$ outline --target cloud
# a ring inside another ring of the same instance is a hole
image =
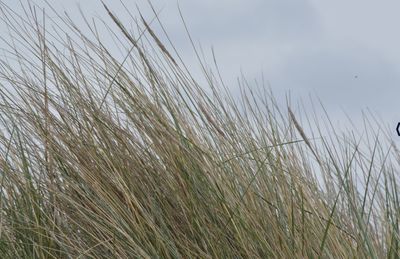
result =
[[[309,37],[316,33],[319,29],[318,17],[316,11],[308,1],[302,0],[282,0],[278,1],[274,0],[226,1],[190,1],[186,0],[181,2],[182,8],[190,26],[194,33],[204,39],[210,39],[214,42],[225,41],[234,41],[242,43],[257,40],[276,42],[292,40]]]
[[[394,62],[385,58],[380,52],[363,47],[357,46],[353,47],[349,46],[332,48],[321,46],[314,49],[304,50],[286,60],[286,65],[278,72],[273,77],[272,83],[274,87],[278,87],[284,89],[291,89],[298,94],[305,94],[312,92],[318,95],[323,100],[325,104],[334,107],[340,107],[351,112],[354,112],[367,107],[377,111],[389,111],[392,106],[396,103],[396,93],[400,84],[400,76]]]

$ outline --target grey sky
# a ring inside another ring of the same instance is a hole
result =
[[[387,125],[394,125],[400,118],[398,114],[396,118],[397,99],[400,95],[400,32],[398,28],[400,21],[400,1],[346,0],[324,1],[316,0],[201,0],[180,0],[179,3],[195,42],[200,43],[211,59],[210,49],[213,45],[224,78],[234,92],[237,87],[235,81],[241,70],[248,79],[260,78],[262,72],[277,96],[283,96],[285,92],[291,91],[293,99],[302,98],[306,99],[310,93],[319,96],[327,108],[336,119],[340,119],[343,109],[356,120],[362,109],[369,108],[380,116]],[[156,0],[152,3],[159,9],[164,8],[160,16],[171,38],[186,62],[198,74],[199,69],[185,32],[177,10],[177,1]],[[53,0],[52,3],[59,5],[59,10],[65,9],[73,15],[77,15],[76,3],[80,4],[87,15],[104,16],[104,11],[99,0]],[[149,9],[145,0],[131,1],[124,1],[136,13],[135,3],[151,19]],[[128,18],[118,1],[106,0],[113,10]],[[2,0],[11,6],[16,5],[14,0]]]

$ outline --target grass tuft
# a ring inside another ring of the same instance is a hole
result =
[[[255,90],[243,79],[240,83],[240,95],[236,100],[224,85],[213,55],[216,70],[210,69],[195,49],[207,83],[200,85],[182,61],[174,46],[164,44],[155,27],[159,20],[155,8],[153,20],[146,20],[142,14],[131,16],[137,28],[133,30],[127,28],[112,9],[104,4],[106,15],[104,21],[85,19],[85,28],[76,25],[67,14],[47,13],[27,1],[19,14],[0,1],[0,17],[10,33],[2,38],[7,47],[0,59],[0,254],[5,258],[399,258],[399,217],[398,176],[400,153],[377,122],[365,118],[365,131],[361,135],[335,129],[327,116],[306,123],[295,115],[301,111],[279,105],[269,90],[261,86]],[[106,36],[116,44],[107,48]],[[101,23],[109,34],[98,28]]]

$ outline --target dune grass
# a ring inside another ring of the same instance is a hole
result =
[[[24,13],[14,12],[1,2],[0,17],[11,33],[2,39],[9,46],[0,59],[0,178],[0,255],[4,258],[399,258],[399,201],[398,192],[399,152],[379,124],[369,117],[365,117],[365,130],[358,134],[335,129],[322,108],[316,108],[314,114],[306,114],[301,110],[279,105],[268,88],[260,86],[256,89],[242,80],[240,98],[234,98],[219,76],[218,69],[211,69],[197,51],[207,84],[198,85],[172,45],[164,45],[152,29],[153,24],[160,24],[157,18],[147,21],[139,15],[131,17],[137,28],[129,30],[106,5],[104,22],[125,57],[120,60],[102,41],[107,35],[99,34],[98,25],[88,17],[85,32],[65,15],[52,14],[53,18],[31,4],[26,4]]]

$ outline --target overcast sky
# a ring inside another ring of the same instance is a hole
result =
[[[290,91],[293,100],[301,98],[305,101],[309,94],[319,97],[335,119],[344,119],[343,110],[356,121],[360,116],[362,110],[368,108],[379,115],[387,125],[395,125],[400,118],[400,73],[400,1],[344,0],[326,1],[320,0],[180,0],[156,0],[152,2],[158,10],[162,9],[160,16],[172,40],[190,67],[199,68],[181,22],[177,6],[178,1],[194,40],[208,53],[214,48],[223,77],[234,92],[237,87],[235,81],[242,71],[248,79],[261,78],[262,73],[278,97]],[[99,0],[53,0],[49,1],[60,10],[64,9],[72,15],[77,15],[77,2],[88,15],[104,17],[105,13]],[[151,19],[150,9],[145,0],[125,0],[126,4],[136,13],[135,3]],[[105,0],[115,12],[128,19],[117,0]],[[2,0],[8,5],[15,6],[15,0]],[[44,2],[37,0],[38,5]]]

